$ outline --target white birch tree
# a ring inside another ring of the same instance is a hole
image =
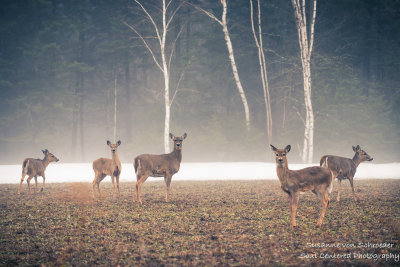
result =
[[[266,112],[266,133],[267,131],[268,144],[272,144],[272,118],[271,107],[270,96],[269,92],[268,79],[266,67],[266,63],[263,46],[262,32],[261,21],[261,9],[260,0],[257,0],[258,16],[258,37],[254,25],[254,15],[253,0],[250,0],[251,14],[251,23],[253,36],[258,50],[258,56],[260,68],[260,72],[263,91],[264,95],[264,99]]]
[[[294,9],[294,13],[296,21],[302,66],[304,89],[304,95],[306,114],[306,118],[304,122],[305,127],[302,158],[304,162],[311,163],[313,159],[313,146],[314,124],[314,116],[311,97],[312,90],[311,81],[311,57],[314,39],[314,28],[316,16],[316,8],[317,0],[313,0],[312,20],[309,26],[310,34],[308,32],[306,9],[306,0],[290,0]]]
[[[155,38],[158,42],[159,55],[156,54],[147,40],[139,33],[135,27],[125,22],[125,24],[137,34],[144,44],[150,53],[156,65],[162,72],[164,80],[164,101],[165,107],[164,130],[164,147],[165,153],[169,153],[170,150],[169,145],[170,119],[170,109],[177,91],[177,88],[171,100],[170,96],[170,66],[176,41],[179,37],[181,30],[177,35],[169,52],[169,56],[167,56],[168,50],[167,52],[166,45],[167,35],[170,24],[177,12],[180,8],[181,4],[175,9],[170,12],[168,17],[167,12],[170,7],[173,0],[168,1],[162,0],[162,19],[161,26],[157,24],[154,18],[142,4],[137,0],[135,0],[149,20],[155,31]]]
[[[227,24],[227,0],[220,0],[222,7],[222,12],[221,19],[218,19],[214,14],[197,6],[194,7],[203,12],[212,19],[221,25],[228,51],[231,65],[236,86],[242,101],[245,113],[245,117],[246,125],[248,132],[250,129],[250,113],[247,99],[242,85],[239,76],[235,60],[233,48]]]
[[[114,142],[116,142],[117,134],[117,73],[115,70],[114,85],[114,129],[113,134],[114,138]]]

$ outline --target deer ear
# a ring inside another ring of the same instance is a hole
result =
[[[271,144],[270,145],[271,149],[274,151],[275,151],[277,150],[278,149]]]
[[[107,142],[108,147],[111,143],[108,139]]]
[[[358,144],[356,147],[352,146],[354,152],[357,152],[360,148],[360,147]]]
[[[42,149],[43,154],[46,154],[47,153],[47,149],[43,150]]]
[[[286,153],[287,153],[291,150],[291,146],[289,145],[288,144],[285,148]]]
[[[187,135],[187,133],[184,133],[182,137],[184,139],[186,139]]]
[[[118,146],[121,145],[121,141],[119,139],[117,142]]]
[[[169,133],[169,136],[172,140],[174,137],[175,136],[171,133]]]

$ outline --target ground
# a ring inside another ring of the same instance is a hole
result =
[[[91,185],[84,183],[47,183],[45,192],[29,195],[25,183],[21,196],[17,195],[17,185],[0,185],[0,265],[85,266],[102,265],[111,266],[126,265],[174,266],[178,265],[201,266],[229,265],[244,266],[263,266],[268,265],[283,266],[306,265],[340,266],[355,265],[398,265],[400,254],[400,180],[355,180],[356,191],[361,200],[358,204],[353,201],[349,184],[344,180],[341,203],[334,201],[337,192],[334,188],[323,227],[315,227],[321,208],[319,200],[311,193],[301,195],[297,215],[297,226],[292,232],[289,227],[289,205],[287,196],[281,190],[278,181],[226,181],[172,182],[170,203],[164,202],[165,186],[163,182],[146,182],[142,187],[143,206],[138,205],[135,199],[134,183],[121,183],[121,198],[112,198],[112,184],[103,182],[100,186],[103,194],[100,200],[92,200]]]

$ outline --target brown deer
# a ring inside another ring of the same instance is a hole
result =
[[[335,178],[337,178],[339,182],[339,185],[337,199],[338,203],[340,201],[341,185],[341,180],[348,179],[352,188],[353,198],[355,201],[359,201],[359,198],[355,194],[353,183],[353,179],[359,164],[364,161],[371,161],[373,160],[365,151],[361,149],[359,145],[352,147],[355,154],[352,159],[338,156],[328,155],[321,157],[320,162],[320,166],[328,168],[333,172]]]
[[[95,175],[95,177],[92,183],[93,187],[93,196],[95,199],[95,189],[96,185],[99,196],[101,196],[99,186],[100,182],[108,175],[110,176],[113,184],[113,196],[115,196],[116,191],[114,178],[116,179],[118,194],[120,197],[119,178],[122,169],[120,160],[119,160],[117,148],[121,145],[121,141],[119,141],[115,144],[113,144],[107,140],[107,144],[111,149],[112,159],[106,158],[100,158],[93,161],[93,168]]]
[[[182,158],[182,149],[183,141],[187,136],[186,132],[182,137],[176,137],[170,133],[169,136],[173,140],[174,144],[174,149],[171,153],[158,155],[144,154],[137,156],[134,160],[134,166],[137,180],[136,185],[137,201],[142,204],[140,188],[149,176],[156,177],[163,177],[166,184],[166,190],[165,201],[169,202],[168,196],[171,180],[173,175],[179,171],[180,165]]]
[[[331,192],[333,183],[333,175],[330,170],[318,166],[310,167],[298,170],[290,170],[288,167],[288,163],[286,155],[290,151],[291,147],[290,145],[286,146],[285,149],[278,149],[272,145],[270,145],[276,156],[277,171],[277,175],[280,181],[282,190],[288,194],[290,200],[291,214],[290,228],[292,229],[296,224],[295,217],[300,194],[302,192],[311,191],[319,197],[322,203],[322,209],[320,217],[317,223],[317,227],[321,227],[329,202],[329,193]]]
[[[23,160],[22,169],[22,176],[20,181],[20,185],[18,190],[18,194],[20,194],[22,186],[22,184],[26,175],[29,175],[27,179],[28,189],[29,187],[29,193],[31,193],[30,181],[34,176],[35,182],[35,194],[37,191],[37,176],[42,176],[43,180],[43,185],[41,189],[42,193],[45,188],[45,171],[50,162],[56,162],[60,160],[57,158],[51,153],[46,149],[42,151],[44,155],[45,155],[43,159],[39,159],[27,158]]]

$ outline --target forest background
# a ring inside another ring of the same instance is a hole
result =
[[[0,152],[0,164],[20,164],[25,157],[42,157],[40,150],[47,148],[64,162],[90,162],[101,156],[110,156],[106,140],[122,140],[119,155],[122,162],[132,162],[135,156],[142,153],[163,153],[164,105],[163,76],[143,42],[126,24],[133,25],[145,38],[153,35],[154,30],[139,5],[132,0],[26,0],[22,1],[0,0]],[[400,162],[400,1],[382,0],[332,0],[318,2],[313,53],[311,58],[312,96],[315,119],[314,154],[313,161],[317,162],[322,154],[334,154],[350,157],[354,154],[350,146],[358,144],[371,155],[376,163]],[[223,161],[272,161],[266,130],[265,107],[256,47],[251,28],[249,0],[228,1],[228,25],[241,81],[247,96],[251,118],[250,131],[246,129],[242,102],[236,88],[221,26],[192,5],[196,5],[217,15],[222,12],[219,1],[200,0],[189,2],[173,1],[170,5],[180,6],[169,27],[169,50],[178,34],[171,60],[171,95],[175,95],[171,108],[171,132],[178,136],[186,132],[188,136],[184,143],[183,162]],[[273,123],[272,142],[277,148],[292,144],[289,162],[301,162],[300,153],[304,136],[303,118],[305,113],[303,83],[297,31],[293,8],[289,0],[263,0],[261,10],[264,50],[266,57]],[[161,1],[146,1],[142,3],[155,18],[161,19]],[[114,139],[114,91],[117,91],[116,135]]]

